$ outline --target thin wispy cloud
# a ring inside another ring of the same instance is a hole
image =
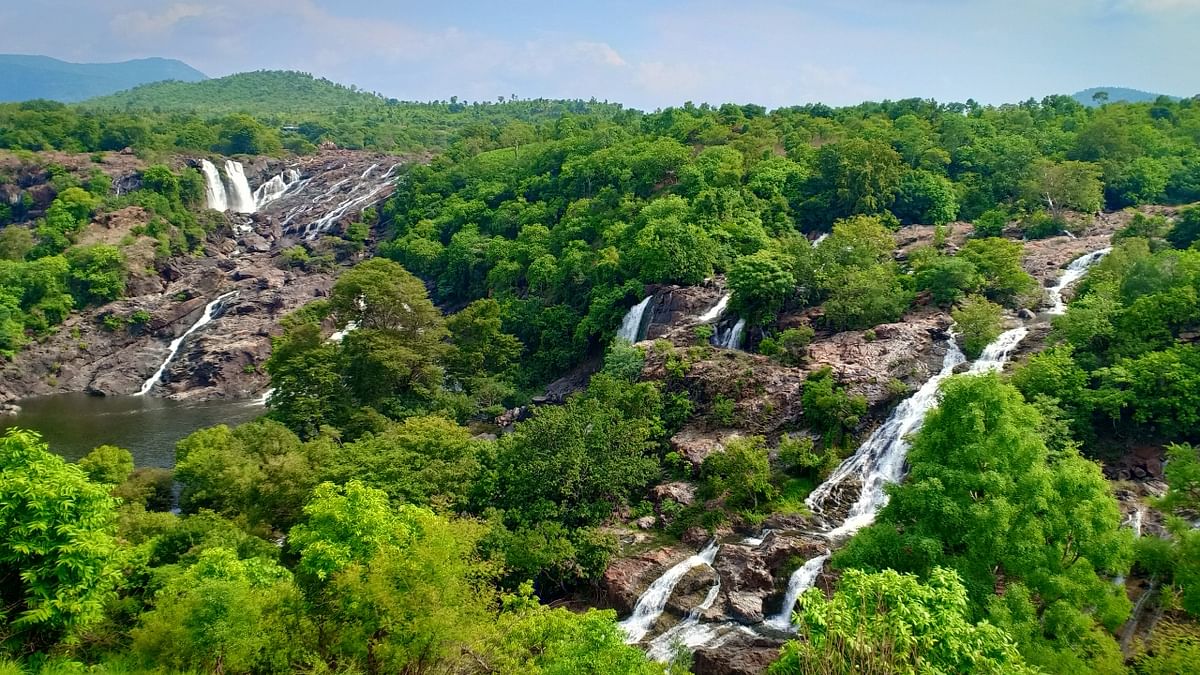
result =
[[[842,105],[867,99],[915,97],[1003,102],[1103,85],[1125,85],[1186,96],[1200,90],[1192,46],[1200,28],[1200,0],[975,0],[971,2],[868,0],[851,4],[820,0],[801,5],[780,0],[752,0],[734,5],[713,0],[585,3],[522,0],[501,4],[479,0],[438,4],[355,0],[210,0],[204,3],[145,0],[49,0],[0,9],[9,24],[23,27],[6,35],[6,50],[78,60],[108,61],[147,56],[177,57],[214,76],[262,68],[298,69],[403,99],[492,99],[498,96],[597,97],[648,109],[683,102],[757,102],[771,107],[818,101]]]

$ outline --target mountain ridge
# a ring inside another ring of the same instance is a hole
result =
[[[71,103],[116,92],[147,83],[168,80],[193,82],[208,79],[205,74],[180,60],[160,57],[152,57],[109,63],[74,63],[42,55],[0,54],[0,102],[24,101],[34,99],[46,99]]]
[[[1093,107],[1099,104],[1092,98],[1096,93],[1103,92],[1108,94],[1107,102],[1116,102],[1120,101],[1133,103],[1148,102],[1153,102],[1161,96],[1165,96],[1175,102],[1182,98],[1178,96],[1156,93],[1129,87],[1105,86],[1091,87],[1074,93],[1070,96],[1085,106]]]

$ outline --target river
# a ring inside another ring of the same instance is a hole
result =
[[[0,417],[0,429],[19,427],[39,432],[53,451],[72,461],[77,460],[98,445],[111,444],[131,450],[136,466],[174,467],[175,443],[195,430],[222,423],[232,425],[252,420],[265,411],[252,400],[185,402],[145,396],[94,396],[77,392],[27,399],[19,402],[20,413]]]

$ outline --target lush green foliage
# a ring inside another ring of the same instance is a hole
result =
[[[114,536],[114,511],[116,503],[103,487],[90,483],[83,470],[51,454],[36,434],[12,429],[0,438],[0,610],[0,647],[17,653],[51,646],[60,639],[77,637],[78,632],[99,620],[116,581],[117,546]]]
[[[1109,633],[1127,617],[1130,602],[1102,575],[1126,572],[1130,558],[1129,536],[1119,529],[1120,512],[1097,466],[1080,457],[1074,447],[1052,453],[1040,434],[1042,415],[1013,388],[994,375],[952,378],[944,383],[940,407],[930,413],[914,440],[909,456],[911,471],[905,483],[891,489],[891,502],[880,512],[877,524],[860,532],[834,559],[838,566],[873,570],[891,568],[927,577],[938,566],[953,568],[961,577],[970,600],[970,617],[985,618],[1009,632],[1031,664],[1056,672],[1107,672],[1120,666],[1119,650]]]
[[[1002,332],[1003,319],[1001,307],[979,296],[968,296],[951,312],[957,332],[962,336],[963,350],[967,357],[973,359],[978,357],[986,346],[997,338]]]
[[[971,622],[967,593],[952,569],[933,568],[924,584],[916,576],[888,570],[876,573],[847,570],[831,600],[826,600],[819,590],[811,589],[801,596],[795,619],[802,638],[785,644],[781,658],[767,671],[773,675],[848,674],[988,673],[993,675],[1041,672],[1025,664],[1011,637],[987,621]]]

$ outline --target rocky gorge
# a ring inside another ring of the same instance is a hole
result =
[[[168,355],[169,343],[184,333],[204,315],[207,304],[220,295],[232,293],[216,307],[213,325],[188,337],[149,394],[191,400],[256,398],[267,388],[268,377],[261,367],[270,354],[271,338],[285,314],[327,293],[341,265],[353,262],[366,253],[331,251],[322,264],[294,264],[283,253],[303,240],[316,250],[329,247],[317,239],[388,197],[394,185],[394,171],[404,162],[423,161],[423,156],[404,157],[326,148],[317,155],[285,161],[272,158],[245,158],[244,170],[252,190],[274,181],[280,194],[250,214],[226,212],[203,244],[203,255],[186,255],[156,261],[153,239],[132,234],[149,216],[136,206],[101,215],[80,234],[81,243],[133,242],[124,247],[131,272],[124,299],[71,315],[51,336],[31,345],[0,367],[0,401],[11,403],[26,397],[71,392],[111,395],[135,395]],[[116,186],[131,186],[141,165],[133,158],[115,154],[120,159],[104,164]],[[177,158],[176,163],[199,165],[199,159]]]

